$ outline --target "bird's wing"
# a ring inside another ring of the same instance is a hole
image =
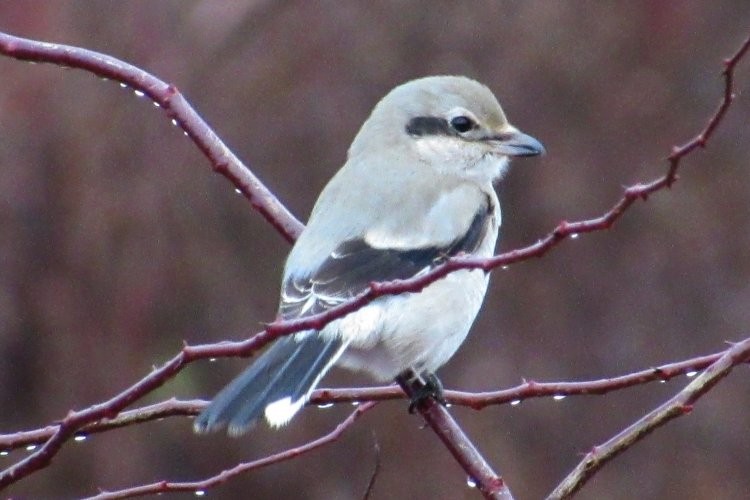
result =
[[[458,254],[475,252],[485,238],[492,224],[493,210],[491,202],[488,198],[475,213],[464,234],[445,246],[426,246],[410,249],[377,248],[370,245],[362,238],[347,240],[340,244],[315,271],[307,275],[290,275],[283,283],[279,313],[282,318],[301,317],[320,313],[353,297],[364,291],[371,282],[380,282],[410,278],[428,271],[437,265]]]

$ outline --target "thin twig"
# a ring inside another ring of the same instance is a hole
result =
[[[104,418],[84,426],[75,434],[79,441],[90,435],[128,426],[135,425],[174,416],[191,416],[197,414],[206,406],[206,402],[201,400],[192,400],[186,401],[173,398],[162,402],[122,412],[113,418]],[[51,424],[38,429],[5,434],[0,434],[0,450],[7,452],[11,450],[38,445],[50,439],[59,429],[59,424]]]
[[[238,464],[231,468],[203,480],[188,482],[181,482],[159,481],[154,483],[113,491],[102,491],[88,500],[109,500],[129,498],[172,492],[186,492],[201,493],[218,486],[236,476],[264,467],[295,458],[300,455],[310,452],[336,440],[363,414],[373,408],[378,403],[372,402],[358,406],[356,410],[340,423],[329,433],[314,440],[294,448],[250,462]]]
[[[192,107],[176,87],[135,66],[108,55],[79,47],[27,39],[0,32],[0,54],[21,60],[45,63],[85,70],[100,77],[118,82],[133,89],[138,96],[146,96],[166,111],[168,117],[185,132],[209,160],[214,171],[226,177],[251,203],[254,208],[289,242],[294,241],[304,227],[256,176],[239,159],[221,140],[218,136]]]
[[[377,478],[379,474],[381,466],[381,459],[380,446],[377,439],[373,431],[373,436],[374,444],[373,448],[375,457],[373,469],[367,486],[363,495],[363,500],[368,500],[371,498]]]
[[[730,348],[714,363],[676,395],[604,443],[593,448],[575,468],[554,490],[547,498],[554,499],[562,499],[569,498],[577,491],[599,470],[607,463],[655,430],[673,419],[690,413],[698,399],[704,395],[736,366],[750,360],[750,339],[746,339]]]

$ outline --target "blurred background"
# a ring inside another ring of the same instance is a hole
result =
[[[518,162],[499,188],[504,210],[502,251],[532,243],[561,221],[597,216],[609,208],[628,184],[661,176],[670,147],[693,136],[716,108],[722,91],[721,64],[749,34],[750,4],[744,0],[497,2],[114,1],[0,2],[0,30],[27,37],[82,46],[127,60],[178,86],[217,133],[303,221],[321,188],[344,161],[348,144],[376,101],[392,87],[411,78],[432,74],[465,74],[493,88],[513,123],[544,142],[548,156]],[[244,338],[275,315],[280,273],[288,245],[222,177],[211,173],[208,162],[157,107],[127,90],[83,72],[0,59],[0,433],[39,427],[116,394],[176,353],[183,344]],[[468,341],[440,374],[447,388],[482,390],[505,388],[523,380],[570,381],[613,376],[716,351],[750,334],[750,94],[750,59],[737,70],[737,101],[706,150],[690,156],[675,187],[635,206],[614,229],[569,241],[544,257],[494,272],[488,298]],[[242,476],[208,494],[217,498],[357,499],[365,491],[380,446],[380,467],[373,498],[478,498],[450,454],[402,401],[379,404],[335,443],[299,458]],[[103,434],[66,447],[51,467],[12,487],[6,494],[23,498],[69,498],[159,480],[198,480],[235,464],[306,442],[330,430],[352,410],[349,406],[306,410],[287,428],[276,433],[263,426],[242,439],[194,436],[189,419],[175,418]],[[579,498],[746,498],[750,487],[750,387],[746,365],[698,403],[693,413],[666,426],[606,467],[581,492]],[[681,377],[666,384],[652,384],[604,396],[543,399],[477,411],[453,407],[452,412],[519,499],[541,498],[595,445],[602,442],[687,385]],[[140,404],[176,398],[210,397],[246,365],[246,359],[196,363]],[[335,372],[322,385],[341,387],[371,383],[362,376]],[[20,459],[26,451],[0,457],[2,468]]]

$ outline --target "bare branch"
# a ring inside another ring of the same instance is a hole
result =
[[[115,491],[103,491],[96,495],[88,498],[92,500],[107,500],[129,498],[171,492],[202,492],[220,485],[234,477],[244,473],[294,458],[302,454],[310,452],[338,439],[360,416],[374,407],[378,403],[370,402],[359,406],[352,414],[339,424],[329,433],[316,439],[294,448],[250,462],[238,464],[230,469],[225,470],[213,476],[202,480],[190,482],[177,482],[161,481],[153,483]]]
[[[514,500],[508,487],[500,476],[496,473],[456,422],[444,406],[437,402],[434,398],[430,397],[421,401],[416,408],[428,424],[450,452],[468,476],[470,484],[478,489],[486,498],[491,499]],[[411,398],[425,387],[420,379],[407,380],[400,377],[398,382],[405,393]]]
[[[107,418],[112,419],[126,407],[165,383],[191,362],[200,359],[232,355],[237,355],[237,346],[240,346],[240,351],[253,352],[270,340],[264,331],[243,342],[210,344],[202,346],[186,346],[173,358],[125,390],[108,400],[79,411],[72,411],[62,420],[46,443],[30,455],[0,472],[0,489],[19,480],[48,465],[61,448],[64,443],[75,436],[84,426]]]
[[[555,396],[599,395],[634,386],[656,381],[665,382],[679,375],[685,374],[694,375],[708,366],[724,355],[726,351],[664,365],[617,377],[581,382],[553,382],[549,383],[528,381],[510,389],[477,393],[470,393],[454,391],[445,391],[446,400],[452,404],[469,407],[478,410],[490,405],[494,405],[520,402],[526,399]]]
[[[226,177],[251,203],[254,208],[289,242],[294,241],[301,231],[303,226],[253,173],[235,155],[192,107],[174,85],[168,84],[142,69],[108,55],[78,47],[21,38],[0,32],[0,54],[26,61],[50,63],[62,66],[85,70],[103,78],[116,81],[133,89],[140,96],[147,96],[164,109],[175,125],[179,125],[209,160],[214,171]]]
[[[192,416],[200,412],[206,405],[206,401],[198,400],[183,401],[172,398],[162,402],[122,412],[113,418],[105,418],[82,427],[75,435],[84,438],[89,435],[103,432],[114,429],[148,422],[174,416]],[[29,431],[25,431],[0,435],[0,449],[6,452],[12,450],[29,446],[38,445],[50,439],[59,430],[59,425],[51,424],[45,427]]]
[[[607,463],[655,430],[673,419],[690,413],[698,399],[704,395],[736,366],[750,360],[750,339],[746,339],[730,348],[703,373],[675,396],[628,427],[601,445],[594,447],[576,467],[555,489],[548,498],[555,499],[569,498],[585,484],[587,480]]]
[[[571,382],[545,382],[527,381],[514,387],[498,391],[474,392],[446,390],[443,395],[448,404],[480,410],[488,406],[520,402],[526,399],[557,396],[599,395],[622,389],[655,381],[664,382],[683,374],[692,374],[701,371],[721,357],[726,351],[662,365],[617,377],[589,381]],[[209,404],[202,400],[178,400],[173,398],[162,402],[122,412],[113,418],[104,418],[82,427],[76,436],[85,436],[114,429],[148,422],[174,416],[196,416]],[[333,404],[345,404],[406,399],[406,395],[401,388],[395,385],[376,387],[348,388],[323,388],[315,390],[307,405],[315,406]],[[7,451],[41,444],[52,437],[58,429],[59,425],[51,424],[43,428],[0,435],[0,450]]]
[[[381,463],[381,459],[380,446],[373,431],[374,447],[373,445],[374,450],[375,458],[373,470],[364,493],[363,496],[363,500],[368,500],[371,496],[373,492],[376,481],[380,471]]]

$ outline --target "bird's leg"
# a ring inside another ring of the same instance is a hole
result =
[[[410,404],[408,409],[409,413],[414,413],[419,406],[428,398],[432,398],[440,404],[445,405],[446,403],[443,393],[443,385],[437,376],[433,373],[429,372],[425,372],[418,374],[411,370],[407,370],[396,378],[397,382],[406,390],[408,388],[407,392],[410,396]]]
[[[447,404],[444,395],[444,389],[443,385],[441,381],[434,373],[430,372],[425,372],[423,376],[426,382],[426,387],[429,388],[429,394],[439,403],[444,406]]]

